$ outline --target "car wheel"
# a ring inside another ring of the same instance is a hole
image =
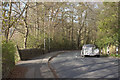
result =
[[[85,57],[83,54],[82,57]]]
[[[100,55],[96,55],[96,57],[100,57]]]

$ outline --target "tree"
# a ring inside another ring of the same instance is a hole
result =
[[[5,33],[5,38],[7,43],[9,41],[9,38],[11,38],[12,37],[12,35],[10,36],[10,31],[9,31],[11,27],[14,27],[16,23],[18,22],[19,19],[21,18],[22,15],[22,16],[26,8],[26,4],[22,11],[19,12],[14,9],[13,9],[14,7],[13,7],[14,4],[14,6],[17,5],[17,3],[13,3],[13,2],[2,2],[2,10],[3,10],[3,15],[2,16],[3,17],[3,20],[2,23],[3,25],[2,25],[2,28]],[[13,14],[12,12],[16,12],[16,14]],[[16,6],[19,7],[21,5],[19,4],[19,6]],[[9,8],[8,8],[9,7]],[[18,15],[18,16],[17,15]],[[9,37],[10,36],[10,37]]]
[[[98,27],[99,28],[98,31],[99,29],[98,36],[102,36],[100,37],[99,37],[96,43],[99,47],[110,46],[111,45],[115,45],[115,46],[119,45],[118,37],[119,33],[118,30],[119,32],[118,21],[118,10],[117,12],[118,8],[118,3],[102,3],[104,4],[104,8],[100,14],[99,16]],[[102,31],[102,35],[101,33]]]
[[[28,28],[27,17],[28,6],[27,6],[25,12],[24,25],[25,23],[25,31],[24,44],[24,48],[28,47],[27,46],[28,33],[29,32]],[[27,5],[27,3],[25,4]]]

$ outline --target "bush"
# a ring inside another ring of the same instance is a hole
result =
[[[11,69],[14,67],[15,63],[15,55],[16,49],[13,43],[14,42],[8,42],[7,44],[4,40],[2,43],[2,69],[3,77],[6,77]]]
[[[115,57],[120,57],[120,54],[110,54],[110,56]]]
[[[99,56],[104,57],[108,57],[110,55],[106,54],[102,54]]]
[[[54,50],[52,51],[57,50],[67,50],[76,49],[77,44],[74,42],[72,44],[72,42],[66,39],[62,40],[57,40],[53,39],[55,40],[50,39],[50,43],[49,43],[49,39],[47,37],[46,41],[45,45],[46,43],[46,49],[49,50],[49,46],[50,44],[50,50]],[[41,47],[42,49],[44,46],[44,44],[42,44]],[[73,47],[72,45],[73,44]]]
[[[50,51],[64,50],[69,50],[73,49],[71,50],[77,49],[77,45],[75,41],[73,41],[73,42],[67,39],[68,38],[63,38],[63,37],[56,39],[58,38],[52,38],[54,39],[46,37],[45,40],[45,50],[49,51],[49,47],[50,47]],[[33,48],[38,48],[44,50],[44,38],[35,38],[35,37],[31,35],[30,34],[28,38],[27,47],[28,49]]]

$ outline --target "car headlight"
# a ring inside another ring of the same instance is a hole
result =
[[[94,52],[95,53],[99,53],[99,49],[95,49]]]

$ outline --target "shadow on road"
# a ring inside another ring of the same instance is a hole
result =
[[[118,78],[118,64],[119,66],[118,61],[119,63],[118,59],[111,58],[105,57],[103,56],[98,58],[94,57],[84,57],[86,58],[78,57],[76,58],[72,56],[72,58],[67,58],[71,56],[68,55],[67,57],[65,56],[61,56],[57,57],[51,62],[53,66],[56,70],[56,71],[60,77],[65,78]]]

